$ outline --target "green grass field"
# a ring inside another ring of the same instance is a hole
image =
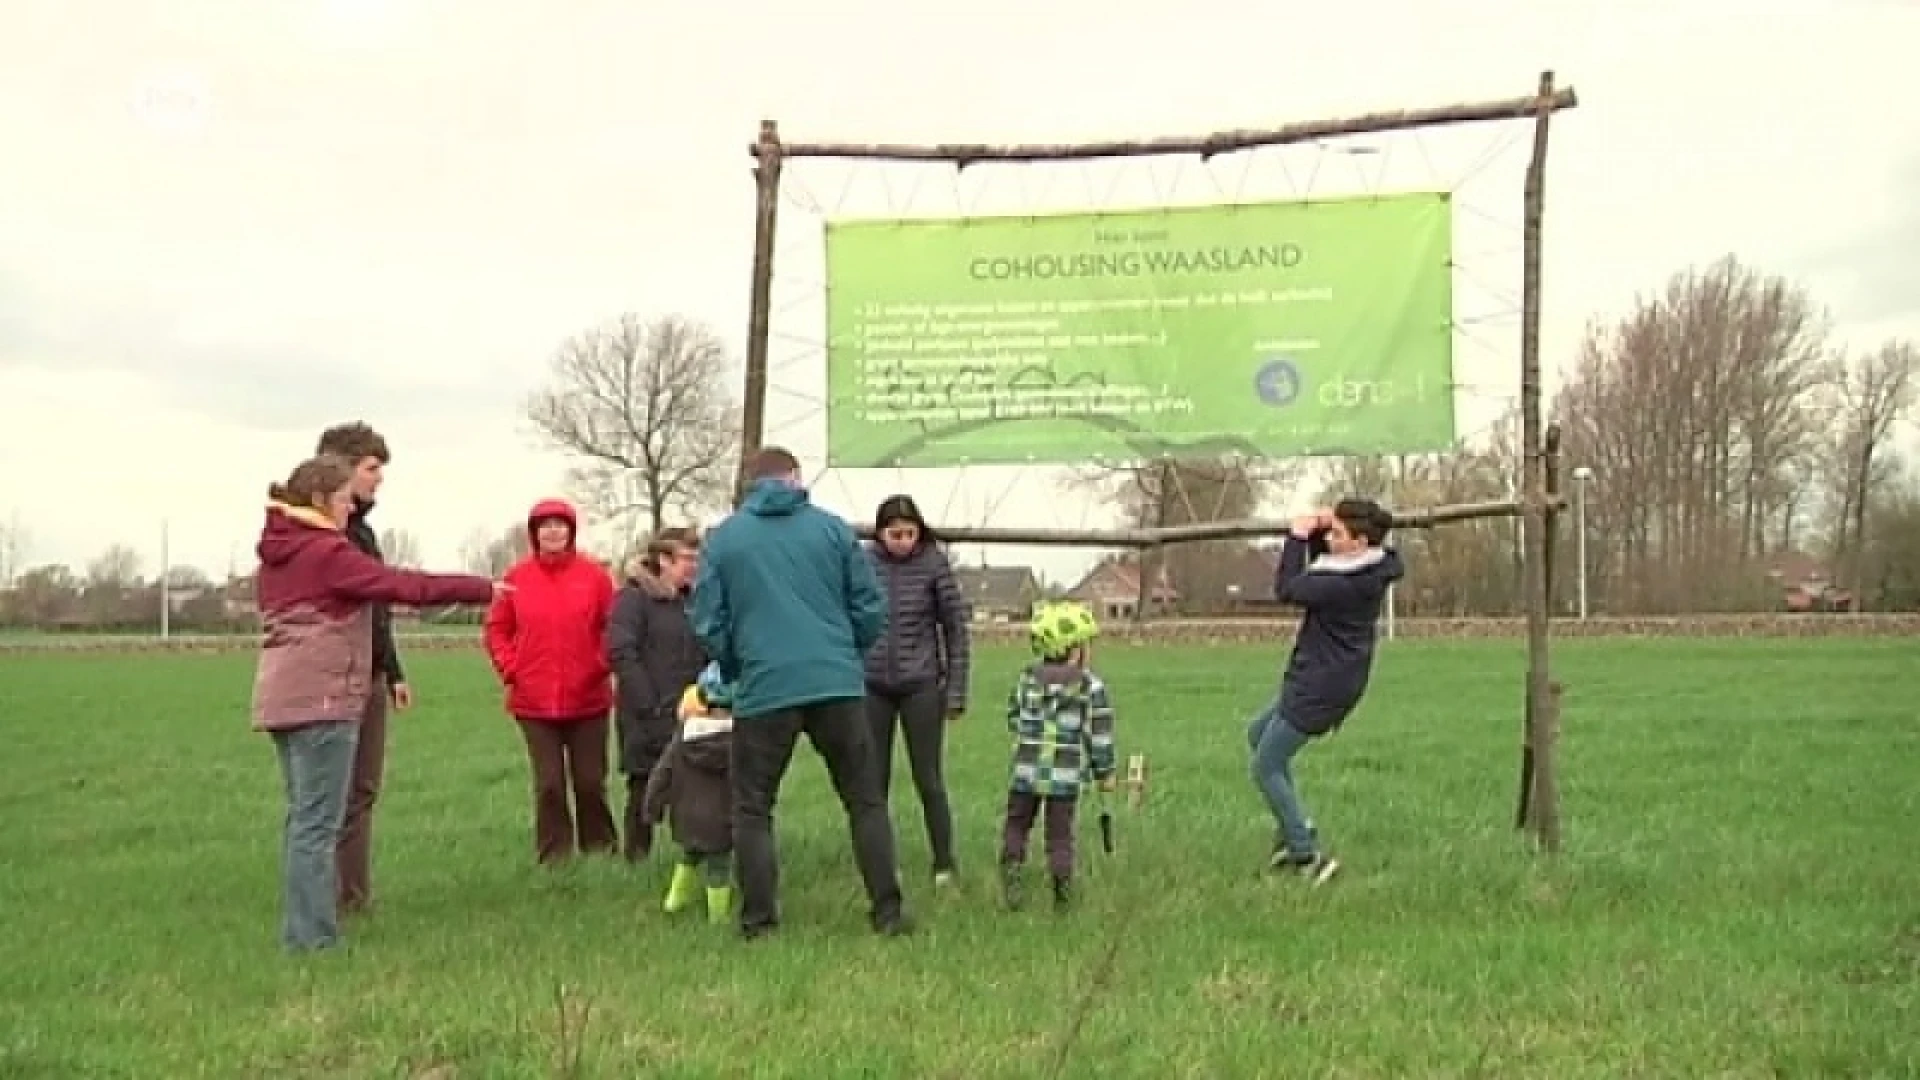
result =
[[[1370,700],[1346,732],[1303,759],[1303,790],[1346,872],[1317,892],[1257,873],[1271,832],[1245,774],[1244,722],[1271,687],[1277,651],[1110,646],[1100,664],[1116,688],[1123,751],[1149,754],[1155,786],[1146,808],[1118,814],[1118,853],[1107,858],[1084,819],[1080,910],[1000,913],[990,886],[1005,743],[993,708],[1018,657],[992,649],[980,660],[975,713],[953,731],[950,768],[967,863],[960,894],[936,898],[927,886],[925,844],[901,762],[893,801],[920,934],[899,941],[869,935],[844,832],[817,761],[803,750],[781,816],[786,927],[764,944],[658,912],[667,868],[594,861],[553,874],[533,868],[523,752],[477,654],[417,652],[410,665],[423,705],[396,719],[378,845],[379,910],[340,954],[293,960],[276,946],[279,791],[269,743],[245,729],[250,656],[0,656],[0,711],[8,738],[0,779],[0,1077],[1105,1077],[1888,1077],[1920,1074],[1920,657],[1911,641],[1563,642],[1565,854],[1548,866],[1512,831],[1521,652],[1517,642],[1398,643],[1388,647]]]

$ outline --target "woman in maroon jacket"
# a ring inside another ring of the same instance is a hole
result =
[[[324,948],[338,943],[336,851],[361,714],[373,687],[372,602],[413,606],[487,603],[497,590],[487,578],[396,570],[359,551],[342,532],[354,505],[349,486],[352,464],[327,454],[300,464],[285,483],[271,486],[264,527],[257,546],[256,602],[264,630],[252,698],[253,728],[270,733],[279,758],[286,794],[282,940],[289,950]]]
[[[536,858],[541,864],[563,861],[575,852],[608,852],[617,841],[606,792],[612,685],[604,634],[615,590],[608,570],[576,549],[577,513],[566,501],[546,500],[535,505],[526,518],[531,552],[503,576],[514,591],[497,599],[485,619],[485,641],[492,663],[506,687],[507,707],[523,733],[534,781]]]

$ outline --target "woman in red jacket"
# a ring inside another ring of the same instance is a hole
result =
[[[614,593],[611,575],[597,562],[576,552],[577,514],[565,501],[546,500],[535,505],[526,519],[532,551],[503,577],[512,590],[497,597],[485,620],[485,639],[490,658],[507,691],[506,705],[524,735],[534,779],[536,855],[542,864],[565,859],[574,852],[611,852],[616,844],[615,828],[606,795],[610,712],[614,701],[603,636]]]

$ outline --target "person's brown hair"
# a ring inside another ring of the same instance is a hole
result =
[[[377,459],[383,466],[391,462],[390,449],[384,437],[364,422],[357,421],[330,427],[319,436],[315,454],[340,456],[354,466],[368,458]]]
[[[269,485],[268,499],[287,505],[304,508],[323,507],[327,498],[348,485],[354,466],[346,459],[336,454],[321,454],[301,463],[292,470],[285,482]]]
[[[1392,514],[1373,500],[1355,497],[1343,499],[1333,508],[1333,515],[1345,525],[1350,533],[1372,547],[1381,546],[1394,525]]]
[[[670,527],[661,530],[650,539],[640,559],[640,564],[648,573],[658,575],[661,571],[661,560],[689,551],[698,551],[701,540],[698,530],[687,527]]]
[[[785,477],[800,471],[800,461],[790,452],[780,447],[769,447],[759,450],[752,461],[748,476],[753,480],[759,480]]]

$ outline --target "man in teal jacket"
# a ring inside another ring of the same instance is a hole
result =
[[[733,688],[732,790],[736,873],[741,892],[740,930],[749,939],[772,931],[779,922],[772,809],[802,732],[823,760],[847,816],[855,857],[870,900],[869,922],[880,934],[899,935],[910,929],[897,872],[894,835],[864,712],[864,657],[886,628],[885,598],[851,527],[844,520],[811,504],[793,454],[767,447],[752,462],[751,484],[737,511],[707,537],[693,593],[693,630]]]

